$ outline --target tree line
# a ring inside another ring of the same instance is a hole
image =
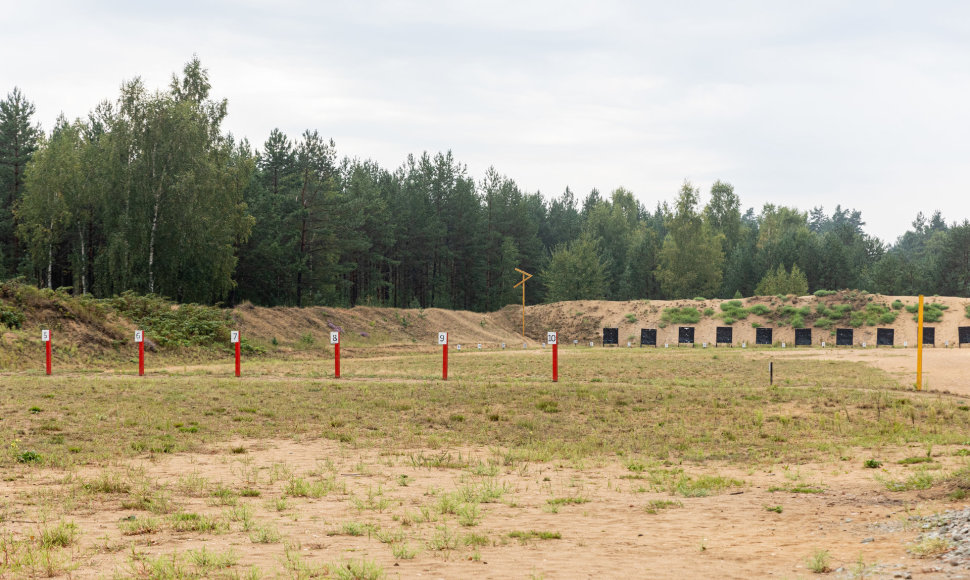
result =
[[[818,206],[809,211],[773,204],[744,211],[731,183],[715,181],[702,204],[700,189],[685,181],[671,203],[659,201],[651,210],[623,187],[605,195],[594,189],[580,199],[569,188],[553,199],[520,189],[514,180],[491,168],[478,180],[450,153],[412,155],[393,170],[368,160],[340,158],[334,142],[309,129],[296,138],[274,129],[259,149],[223,130],[228,101],[212,99],[207,71],[193,58],[163,91],[150,91],[139,78],[124,83],[117,98],[100,102],[83,120],[60,117],[48,134],[32,121],[35,106],[15,87],[0,105],[0,278],[21,276],[41,287],[71,287],[75,293],[107,297],[129,290],[163,295],[179,301],[208,303],[249,301],[261,305],[374,305],[493,310],[518,300],[516,266],[539,276],[525,287],[529,303],[578,299],[658,299],[743,296],[851,288],[887,294],[937,294],[970,296],[970,221],[947,224],[939,212],[917,215],[910,229],[890,245],[864,232],[861,212],[839,206],[830,214]]]

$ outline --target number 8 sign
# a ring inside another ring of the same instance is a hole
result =
[[[335,331],[334,331],[330,333],[330,343],[334,345],[338,344],[339,342],[339,332]]]

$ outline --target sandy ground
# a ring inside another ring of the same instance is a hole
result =
[[[776,465],[744,471],[708,463],[702,467],[682,466],[689,475],[718,475],[740,479],[742,486],[708,497],[690,498],[649,491],[649,484],[619,461],[587,466],[540,463],[512,465],[489,477],[474,476],[469,469],[415,467],[409,456],[449,456],[486,462],[497,457],[493,449],[420,450],[403,455],[349,449],[330,441],[234,441],[202,454],[186,454],[133,464],[150,481],[175,489],[188,477],[231,488],[256,487],[262,496],[238,499],[253,508],[257,524],[275,527],[310,565],[366,558],[382,565],[390,578],[649,578],[795,578],[812,576],[806,560],[818,550],[828,550],[835,577],[893,578],[910,573],[916,578],[970,577],[970,569],[944,568],[937,561],[917,559],[906,551],[921,530],[913,517],[959,506],[909,492],[887,492],[878,478],[901,478],[916,468],[891,464],[896,459],[925,452],[924,448],[885,450],[881,456],[888,468],[874,470],[861,467],[869,452],[860,451],[838,463],[794,466]],[[226,534],[160,532],[138,536],[122,536],[118,524],[124,517],[148,518],[146,512],[120,509],[120,499],[108,497],[66,516],[83,530],[73,578],[94,578],[134,572],[130,554],[164,555],[202,549],[236,552],[240,572],[255,565],[265,577],[285,570],[283,544],[255,544],[236,522]],[[434,523],[402,525],[401,516],[435,504],[442,494],[487,480],[509,490],[499,503],[481,504],[481,521],[473,527],[462,527],[451,514]],[[288,498],[289,508],[279,513],[269,505],[282,495],[283,482],[269,482],[274,465],[283,465],[296,474],[317,472],[329,460],[347,491],[316,499]],[[372,523],[384,530],[401,530],[418,553],[413,560],[395,559],[390,546],[375,538],[332,535],[347,522]],[[63,472],[35,473],[27,478],[1,482],[0,497],[7,503],[45,488],[66,490]],[[452,550],[432,550],[428,542],[443,527],[460,538],[472,533],[487,537],[489,545],[476,548],[460,545]],[[219,517],[230,508],[213,505],[212,497],[180,498],[181,509]],[[562,539],[520,541],[508,537],[511,531],[558,531]],[[354,502],[377,492],[389,502],[383,510],[362,509]],[[652,500],[670,500],[682,504],[650,515],[645,509]],[[938,465],[954,466],[957,462],[950,449],[936,449]],[[818,486],[822,493],[771,491],[796,484]],[[548,508],[553,498],[581,498],[585,503],[561,505],[555,513]],[[245,455],[233,455],[231,447],[246,446]],[[36,526],[20,523],[25,532]],[[404,475],[409,485],[398,485]]]

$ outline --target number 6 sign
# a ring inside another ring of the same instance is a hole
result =
[[[139,376],[144,376],[144,336],[142,330],[135,330],[135,341],[138,345],[139,357]]]

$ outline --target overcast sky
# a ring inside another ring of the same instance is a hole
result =
[[[651,210],[660,201],[673,201],[685,178],[701,189],[703,204],[715,179],[733,183],[745,209],[771,202],[806,210],[822,205],[830,214],[837,204],[862,210],[867,231],[890,243],[908,228],[918,211],[941,210],[948,222],[970,218],[970,3],[869,1],[749,2],[525,1],[391,1],[321,2],[282,0],[131,2],[9,2],[0,13],[5,48],[0,59],[0,90],[5,94],[17,85],[37,107],[37,120],[49,131],[59,113],[82,118],[101,100],[117,98],[121,83],[140,75],[149,87],[162,89],[195,53],[209,71],[215,97],[230,101],[226,128],[260,147],[276,126],[294,138],[309,128],[335,139],[340,155],[373,159],[393,170],[411,153],[451,150],[477,180],[491,164],[526,190],[555,198],[568,186],[582,199],[594,187],[605,193],[624,186]]]

